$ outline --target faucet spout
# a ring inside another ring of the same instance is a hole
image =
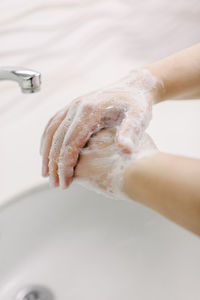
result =
[[[41,75],[39,72],[32,70],[24,68],[16,67],[2,67],[4,68],[0,68],[0,80],[10,80],[18,82],[19,86],[21,87],[21,91],[24,93],[34,93],[39,91],[40,90],[41,82]]]

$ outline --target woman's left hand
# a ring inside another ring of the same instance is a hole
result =
[[[152,155],[153,153],[157,152],[157,148],[151,138],[145,132],[139,144],[138,151],[133,154],[124,154],[120,151],[115,142],[116,129],[106,129],[102,130],[92,137],[91,138],[86,148],[82,150],[78,164],[75,170],[75,178],[79,179],[81,182],[91,189],[99,190],[101,192],[105,193],[109,196],[113,198],[124,198],[123,188],[124,176],[126,168],[135,163],[140,159],[146,156]]]

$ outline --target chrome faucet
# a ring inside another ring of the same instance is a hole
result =
[[[16,67],[5,67],[1,68],[0,66],[0,80],[10,80],[18,82],[21,88],[21,91],[24,93],[34,93],[40,90],[41,82],[41,75],[39,72],[32,70],[24,68]]]

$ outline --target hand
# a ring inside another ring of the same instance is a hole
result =
[[[111,197],[120,199],[127,198],[123,192],[123,188],[124,176],[126,168],[135,163],[140,159],[146,156],[152,155],[152,154],[157,152],[157,149],[151,138],[145,133],[143,135],[139,143],[137,152],[131,154],[124,154],[120,151],[115,143],[115,139],[116,129],[104,129],[99,132],[90,138],[89,142],[86,148],[82,149],[79,161],[76,167],[75,172],[75,178],[77,178],[79,182],[90,189],[103,193]]]
[[[93,133],[97,132],[103,128],[117,128],[116,136],[115,140],[118,147],[125,153],[132,153],[137,150],[138,144],[141,137],[150,120],[152,103],[154,102],[158,83],[155,77],[152,76],[149,71],[145,70],[132,71],[128,76],[108,87],[76,99],[66,108],[57,113],[48,123],[42,138],[41,149],[41,153],[43,157],[43,176],[50,176],[50,182],[52,186],[57,186],[60,184],[62,188],[68,187],[72,181],[76,164],[81,150],[85,145]]]

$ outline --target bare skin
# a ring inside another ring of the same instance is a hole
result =
[[[163,153],[159,153],[150,157],[142,159],[128,169],[125,173],[123,191],[131,198],[155,210],[176,223],[197,234],[200,235],[200,160],[191,158],[183,157]]]
[[[165,100],[174,99],[200,99],[200,43],[193,46],[154,63],[148,66],[145,66],[145,70],[146,68],[164,84],[159,86],[155,92],[155,102],[159,103],[160,102]]]
[[[177,156],[158,152],[152,156],[144,158],[132,163],[126,170],[124,175],[122,191],[130,198],[151,208],[178,224],[199,235],[200,235],[200,160],[191,158]],[[109,184],[109,174],[113,165],[109,164],[100,166],[93,162],[103,158],[107,155],[107,147],[114,143],[114,136],[110,130],[107,129],[98,133],[95,139],[91,138],[88,148],[92,148],[97,146],[97,139],[99,135],[101,152],[87,152],[81,156],[75,171],[75,176],[82,179],[87,178],[92,174],[96,181],[97,186],[105,191]],[[108,134],[112,137],[103,143],[103,136]],[[102,182],[107,183],[103,185]]]
[[[200,235],[200,160],[196,159],[175,156],[163,153],[159,153],[150,157],[142,159],[130,165],[125,172],[123,180],[123,192],[134,200],[142,203],[152,208],[177,223],[195,233]],[[171,99],[200,99],[200,43],[190,48],[184,50],[152,64],[141,68],[149,71],[152,75],[156,77],[159,83],[155,87],[148,95],[148,105]],[[102,172],[101,177],[106,179],[109,169],[104,168],[90,169],[92,160],[96,160],[95,153],[81,156],[77,166],[78,151],[86,144],[86,138],[77,146],[71,145],[69,141],[63,146],[70,148],[70,155],[76,154],[64,183],[67,187],[71,182],[73,177],[87,178],[89,170],[95,174],[95,171]],[[55,119],[54,126],[48,126],[44,134],[46,141],[43,146],[43,162],[43,175],[49,176],[48,164],[49,154],[51,146],[51,142],[55,132],[65,116],[65,112],[61,112]],[[81,131],[82,128],[89,128],[90,122],[89,114],[85,114],[87,116],[79,126],[72,126],[72,130]],[[71,123],[70,115],[66,128],[70,134]],[[104,148],[107,145],[101,144],[102,150],[102,157],[105,153]],[[98,141],[90,139],[90,145]],[[137,117],[137,113],[133,116],[133,123]],[[116,138],[113,137],[112,142],[116,142]],[[55,177],[58,175],[54,167]],[[115,107],[115,101],[111,104]],[[122,151],[126,152],[122,146]],[[51,151],[53,156],[55,151]],[[75,169],[75,174],[73,174],[73,169]],[[59,183],[58,179],[55,185]],[[116,100],[116,107],[118,102]],[[102,189],[106,188],[101,186]]]
[[[132,199],[141,203],[155,210],[176,223],[197,234],[200,235],[200,160],[191,158],[183,157],[162,153],[158,153],[150,157],[144,158],[133,164],[126,170],[124,177],[123,191]],[[170,99],[196,99],[200,98],[200,44],[199,44],[145,67],[155,76],[163,82],[162,86],[160,85],[157,90],[154,90],[154,98],[157,103]],[[87,166],[90,160],[89,157],[82,157],[77,167],[76,172],[77,177],[84,176],[82,166],[87,161]],[[103,174],[106,176],[105,169]]]

